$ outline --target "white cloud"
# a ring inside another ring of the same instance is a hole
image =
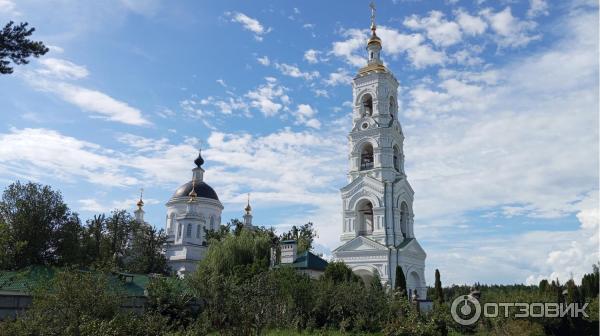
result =
[[[262,57],[258,57],[257,60],[261,65],[265,66],[269,66],[270,65],[270,61],[268,57],[266,55]]]
[[[307,104],[299,104],[295,112],[295,116],[298,123],[303,124],[307,126],[312,128],[319,129],[321,125],[320,121],[315,118],[314,117],[317,111]]]
[[[41,90],[57,94],[60,98],[84,110],[95,113],[98,117],[113,121],[139,126],[149,125],[151,123],[143,117],[141,111],[131,106],[126,103],[115,99],[99,91],[89,89],[61,82],[57,83],[42,81],[38,81],[35,86]]]
[[[322,81],[328,86],[347,85],[351,83],[352,79],[352,78],[346,70],[340,67],[337,71],[329,74],[328,78],[327,78]]]
[[[477,16],[473,16],[462,10],[459,10],[456,14],[458,23],[463,31],[467,34],[472,35],[479,35],[485,32],[486,28],[487,28],[487,24],[484,20]]]
[[[412,88],[406,88],[409,110],[420,110],[416,119],[405,122],[407,175],[418,195],[415,201],[415,230],[427,249],[430,269],[439,268],[451,284],[477,281],[490,282],[539,281],[540,277],[567,277],[571,271],[577,276],[590,271],[591,264],[598,260],[597,249],[597,227],[594,221],[598,201],[593,192],[598,186],[598,128],[597,63],[598,33],[593,23],[597,21],[597,13],[571,16],[556,23],[565,29],[565,35],[543,51],[520,57],[501,67],[488,69],[482,73],[441,70],[438,79],[423,82]],[[501,226],[490,229],[484,225],[485,220],[467,214],[481,211],[494,211]],[[580,229],[573,229],[571,223],[576,213],[581,223]],[[562,218],[564,223],[556,227],[545,218]],[[511,241],[511,253],[506,252],[506,241]],[[536,231],[520,233],[523,226]],[[464,225],[469,225],[468,231],[457,230]]]
[[[313,49],[308,49],[304,54],[304,61],[305,59],[308,63],[315,64],[319,62],[319,56],[321,52]]]
[[[79,79],[87,77],[89,74],[88,70],[83,66],[78,65],[71,62],[63,59],[51,58],[45,58],[39,61],[44,67],[38,70],[38,74],[39,73],[45,76],[50,76],[55,77],[59,79]]]
[[[246,29],[254,33],[254,36],[257,41],[263,41],[263,36],[270,32],[272,28],[266,28],[256,19],[252,18],[248,16],[243,13],[237,12],[226,12],[225,14],[231,18],[231,22],[241,23],[245,30]]]
[[[535,17],[541,15],[547,15],[549,14],[548,9],[548,5],[546,1],[544,0],[531,0],[529,1],[530,7],[527,12],[527,16],[530,17]]]
[[[540,38],[540,35],[531,35],[528,33],[537,26],[535,22],[531,21],[523,21],[513,16],[510,7],[506,7],[504,10],[495,13],[490,9],[482,10],[482,14],[489,22],[491,27],[497,35],[496,38],[498,45],[502,47],[520,47],[526,45],[532,41]]]
[[[96,213],[107,213],[113,210],[118,209],[130,209],[134,207],[138,201],[138,195],[132,195],[130,198],[121,200],[115,200],[105,203],[100,202],[98,199],[94,199],[90,198],[78,200],[79,205],[79,210],[91,212]],[[150,206],[162,203],[158,200],[149,198],[145,198],[143,199],[145,206]]]
[[[449,46],[457,43],[461,41],[462,35],[459,25],[454,22],[445,20],[442,12],[433,10],[429,14],[429,16],[421,18],[415,14],[404,20],[404,25],[414,30],[424,30],[427,36],[435,45],[444,46]]]
[[[6,14],[10,16],[19,16],[22,14],[21,13],[17,11],[15,3],[11,0],[0,0],[0,13]]]
[[[314,89],[313,92],[314,92],[316,97],[322,97],[329,98],[329,94],[327,90],[321,89]]]
[[[416,68],[422,68],[433,65],[443,64],[446,60],[446,56],[444,52],[435,50],[429,45],[423,43],[425,38],[420,34],[402,34],[397,30],[383,26],[378,27],[377,34],[382,38],[383,50],[384,55],[390,55],[394,58],[398,57],[401,53],[406,53],[409,59]],[[347,38],[346,40],[333,42],[331,54],[343,58],[349,65],[360,67],[366,65],[366,55],[363,55],[368,35],[368,30],[350,29],[342,31],[342,35]]]
[[[119,163],[119,159],[114,157],[110,152],[93,143],[79,140],[75,138],[63,135],[56,131],[44,129],[12,129],[8,133],[0,134],[0,172],[7,175],[39,181],[52,178],[74,183],[78,177],[92,183],[110,186],[126,186],[138,184],[139,180],[126,174]]]
[[[254,90],[249,91],[244,96],[250,100],[250,106],[256,108],[268,117],[276,115],[285,106],[289,105],[291,99],[286,95],[287,88],[278,84],[274,78],[267,77],[267,84],[261,85]]]
[[[306,80],[312,80],[320,76],[319,71],[304,72],[300,70],[297,66],[283,63],[276,63],[275,66],[282,74],[292,77],[297,78],[302,78]]]
[[[62,81],[63,80],[75,80],[87,77],[89,73],[85,67],[73,63],[62,59],[50,58],[39,61],[43,67],[33,71],[26,71],[23,75],[25,80],[33,87],[38,90],[55,94],[62,99],[86,111],[93,112],[93,116],[109,120],[132,125],[142,126],[151,124],[148,120],[144,118],[141,111],[100,91],[89,89]]]

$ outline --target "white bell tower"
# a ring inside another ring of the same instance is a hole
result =
[[[343,208],[343,218],[341,240],[343,245],[334,250],[334,257],[345,262],[359,275],[366,280],[377,272],[383,283],[393,286],[396,265],[400,265],[405,275],[409,289],[417,289],[421,298],[425,298],[426,294],[424,275],[425,252],[416,241],[413,229],[413,202],[414,192],[409,183],[404,170],[403,133],[398,117],[397,91],[399,83],[392,73],[384,66],[381,59],[382,41],[376,34],[375,9],[371,4],[371,35],[367,42],[367,65],[359,70],[352,83],[353,99],[352,128],[348,137],[350,146],[348,181],[348,185],[341,189]]]

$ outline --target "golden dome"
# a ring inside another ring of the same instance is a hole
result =
[[[138,208],[139,207],[141,207],[145,204],[144,203],[141,198],[140,199],[137,203]]]

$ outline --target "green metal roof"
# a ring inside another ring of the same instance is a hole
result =
[[[316,255],[309,251],[306,251],[299,255],[291,266],[298,269],[308,269],[315,270],[324,271],[328,264],[328,262]]]
[[[51,267],[41,266],[32,266],[16,271],[4,271],[0,270],[0,292],[12,292],[24,294],[29,293],[39,284],[51,280],[59,269]],[[151,276],[142,274],[132,274],[115,272],[108,275],[112,283],[121,285],[127,294],[131,296],[144,296],[144,292],[150,281]],[[81,270],[83,272],[97,272]]]

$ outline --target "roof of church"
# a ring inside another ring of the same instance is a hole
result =
[[[309,269],[313,270],[324,271],[328,264],[328,262],[316,255],[309,251],[306,251],[299,255],[291,266],[297,269]]]
[[[402,248],[406,246],[413,240],[415,239],[413,238],[404,238],[404,240],[396,247],[398,248]]]
[[[175,192],[173,197],[188,197],[193,187],[196,197],[202,197],[217,200],[219,200],[217,194],[212,187],[204,182],[199,182],[189,181],[178,188]]]

